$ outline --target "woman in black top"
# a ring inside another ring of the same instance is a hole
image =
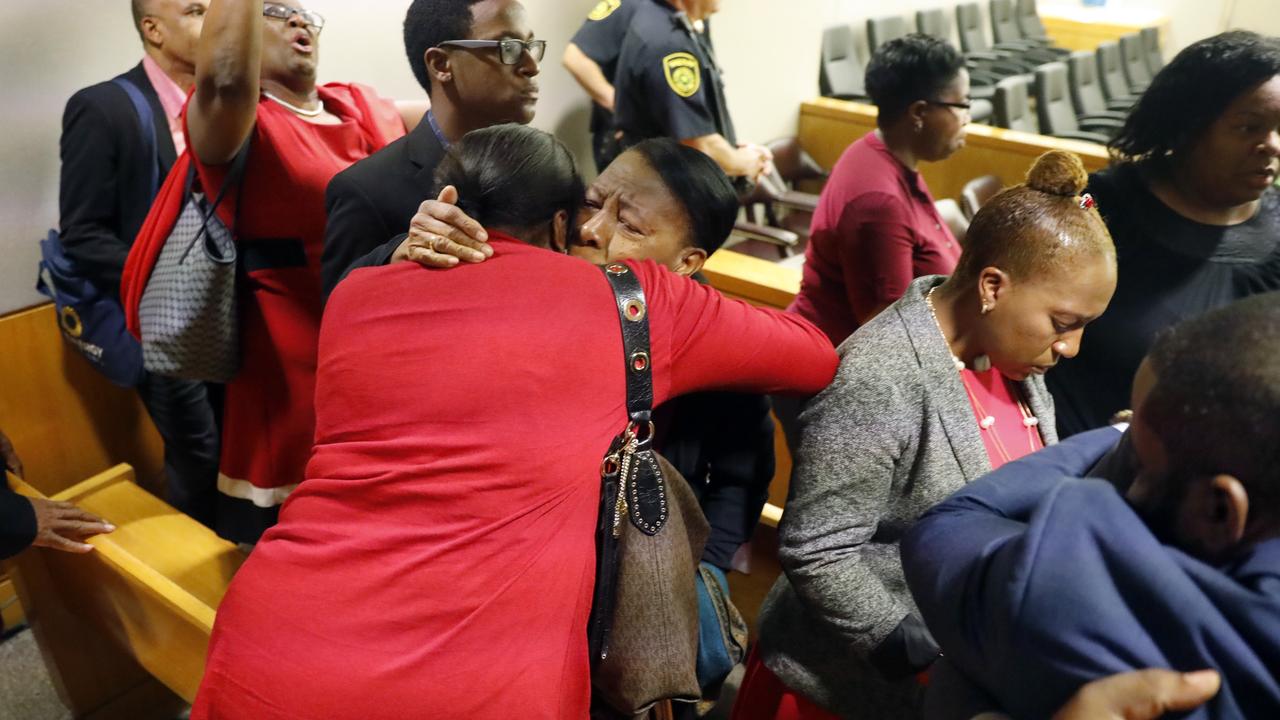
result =
[[[1157,332],[1180,321],[1251,294],[1280,288],[1280,192],[1273,186],[1280,163],[1280,40],[1238,30],[1207,38],[1184,49],[1155,77],[1110,147],[1117,163],[1091,176],[1089,188],[1117,246],[1118,285],[1110,306],[1085,334],[1078,357],[1063,360],[1046,378],[1055,400],[1059,434],[1065,436],[1106,424],[1114,413],[1128,407],[1133,376]]]

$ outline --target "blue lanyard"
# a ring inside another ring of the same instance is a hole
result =
[[[443,148],[446,149],[450,146],[450,142],[446,138],[437,121],[432,110],[427,110],[426,119],[432,131]]]

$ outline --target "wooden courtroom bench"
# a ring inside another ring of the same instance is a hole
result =
[[[115,524],[115,532],[90,539],[95,551],[81,555],[34,548],[9,561],[23,603],[58,694],[76,717],[111,718],[172,718],[185,702],[193,701],[202,674],[215,611],[232,577],[245,558],[243,551],[138,486],[128,465],[121,464],[54,495],[51,499],[71,502]],[[22,494],[40,498],[41,492],[14,477],[11,484]]]

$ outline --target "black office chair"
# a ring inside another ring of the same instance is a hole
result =
[[[905,37],[910,31],[906,20],[900,16],[887,16],[889,17],[869,18],[866,22],[866,29],[869,47],[872,53],[883,44],[891,40]]]
[[[1002,45],[1023,47],[1023,57],[1042,63],[1059,59],[1070,52],[1064,49],[1051,47],[1047,38],[1040,40],[1027,38],[1022,31],[1016,18],[1012,0],[990,0],[989,9],[994,39],[997,47]]]
[[[1015,76],[998,82],[994,103],[994,124],[999,127],[1029,133],[1040,133],[1036,118],[1031,111],[1029,90],[1031,83],[1025,76]]]
[[[859,55],[853,30],[847,24],[826,28],[823,33],[819,82],[821,96],[848,100],[867,101],[865,88],[865,67]]]
[[[966,66],[970,75],[972,97],[988,100],[993,96],[995,83],[1008,75],[999,73],[984,67],[984,62],[977,59],[966,57]],[[951,26],[946,12],[941,8],[917,11],[916,16],[917,29],[919,33],[951,43]]]
[[[1131,33],[1120,37],[1121,68],[1132,91],[1141,93],[1149,86],[1152,76],[1148,68],[1145,48],[1141,36],[1137,33]]]
[[[1036,0],[1017,0],[1016,13],[1016,19],[1019,27],[1024,37],[1037,41],[1044,45],[1053,45],[1038,14]]]
[[[1097,116],[1078,117],[1070,96],[1067,65],[1060,62],[1041,65],[1035,72],[1035,95],[1037,112],[1041,133],[1056,137],[1106,144],[1124,123],[1122,119]]]
[[[1137,102],[1140,92],[1135,92],[1130,86],[1121,66],[1120,49],[1116,42],[1106,42],[1099,44],[1095,52],[1099,83],[1109,102],[1124,102],[1131,105]]]
[[[1153,78],[1164,67],[1164,59],[1160,44],[1160,35],[1158,27],[1149,27],[1141,29],[1140,34],[1145,52],[1148,69]]]
[[[956,5],[956,27],[962,50],[965,57],[982,63],[983,68],[1004,77],[1031,73],[1037,63],[1021,57],[1020,48],[994,47],[988,42],[982,28],[981,9],[975,1]]]
[[[1067,60],[1068,78],[1072,99],[1077,116],[1092,115],[1103,117],[1112,117],[1123,120],[1132,104],[1124,101],[1108,101],[1099,82],[1095,55],[1087,51],[1078,51],[1070,55]]]

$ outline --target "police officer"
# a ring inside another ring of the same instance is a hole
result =
[[[562,58],[563,65],[593,100],[590,129],[593,137],[593,156],[598,171],[602,171],[621,151],[620,134],[615,127],[613,114],[615,101],[614,81],[619,53],[636,8],[649,0],[600,0],[567,46]]]
[[[618,57],[615,84],[615,119],[624,147],[652,137],[672,137],[707,154],[731,177],[754,181],[770,168],[772,157],[767,148],[752,144],[739,145],[725,100],[721,72],[709,40],[695,29],[694,23],[705,20],[718,9],[719,0],[621,0],[635,3],[636,7]]]

